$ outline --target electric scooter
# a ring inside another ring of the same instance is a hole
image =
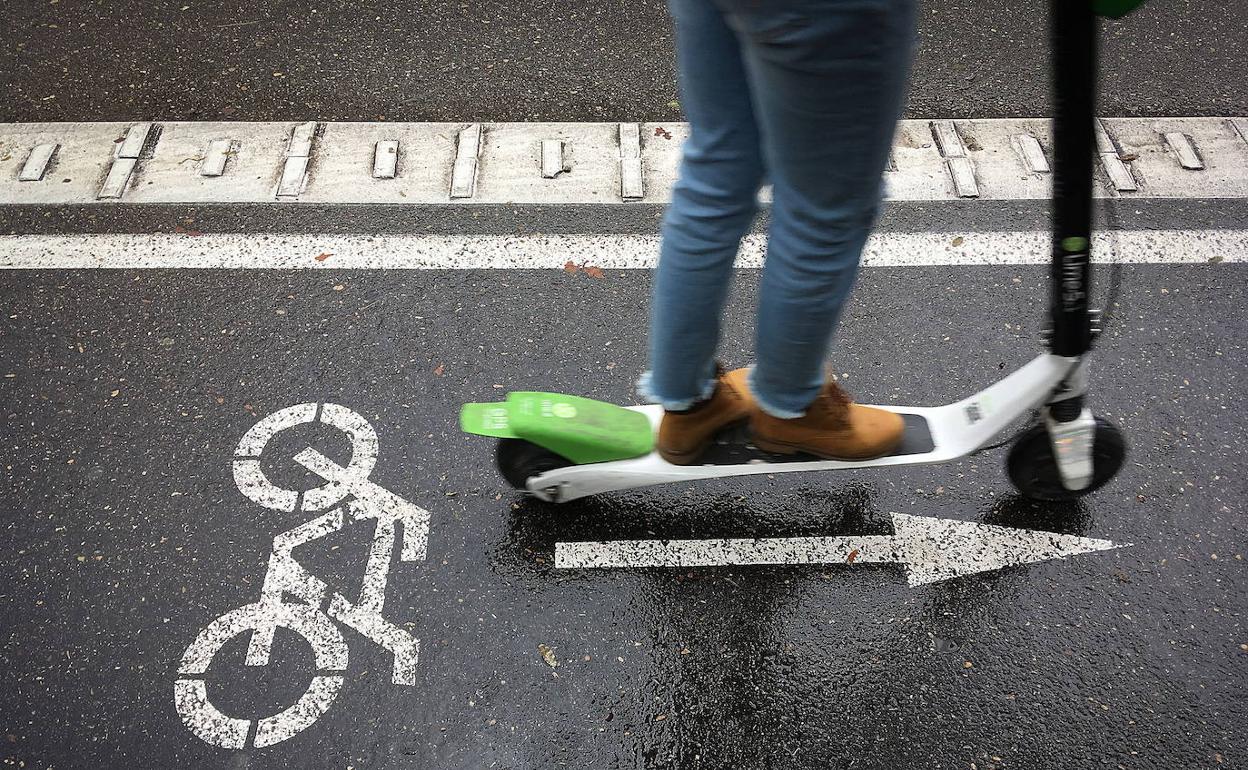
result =
[[[956,403],[933,407],[881,406],[902,415],[906,427],[901,445],[890,455],[866,461],[825,460],[809,456],[772,455],[750,445],[747,430],[739,427],[721,435],[699,465],[680,466],[666,463],[652,447],[663,411],[660,405],[622,406],[556,393],[512,392],[503,403],[465,404],[459,419],[464,432],[498,438],[496,461],[508,483],[550,502],[565,502],[593,494],[682,481],[748,475],[886,467],[947,462],[987,448],[991,440],[1034,410],[1035,420],[1011,439],[1006,466],[1008,478],[1023,496],[1042,500],[1069,500],[1088,494],[1110,481],[1123,464],[1127,448],[1120,430],[1088,408],[1090,351],[1098,332],[1100,314],[1089,309],[1096,40],[1096,15],[1122,16],[1143,0],[1051,0],[1055,93],[1051,281],[1047,351],[995,384]]]

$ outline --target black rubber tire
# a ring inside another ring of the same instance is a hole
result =
[[[528,479],[541,473],[572,465],[570,460],[528,441],[520,439],[502,438],[497,444],[495,457],[498,469],[505,480],[516,489],[527,489],[526,484]]]
[[[1073,500],[1091,493],[1108,483],[1121,468],[1127,452],[1126,442],[1121,432],[1112,423],[1097,417],[1093,449],[1093,478],[1088,487],[1080,490],[1069,490],[1062,484],[1048,433],[1044,425],[1034,425],[1015,441],[1008,454],[1006,471],[1010,481],[1023,496],[1036,500],[1049,501]]]

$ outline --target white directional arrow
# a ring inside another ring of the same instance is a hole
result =
[[[1010,566],[1129,546],[1101,539],[969,522],[892,513],[894,535],[690,540],[635,540],[556,543],[555,563],[558,568],[667,567],[841,563],[897,563],[905,565],[910,586],[921,585]]]

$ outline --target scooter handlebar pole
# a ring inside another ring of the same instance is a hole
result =
[[[1054,153],[1052,215],[1053,235],[1051,309],[1052,333],[1049,345],[1054,354],[1070,357],[1081,356],[1091,347],[1092,336],[1088,305],[1091,283],[1090,263],[1096,72],[1097,23],[1092,0],[1050,0],[1054,98],[1053,139]]]

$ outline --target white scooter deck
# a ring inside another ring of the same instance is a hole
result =
[[[632,459],[570,466],[548,471],[528,479],[527,488],[533,495],[551,502],[563,502],[598,493],[666,483],[731,476],[937,463],[955,459],[982,447],[1022,415],[1044,403],[1079,363],[1079,359],[1043,354],[983,391],[956,403],[934,407],[881,406],[904,416],[907,428],[901,446],[889,456],[863,461],[824,460],[807,455],[780,455],[764,452],[750,445],[744,428],[736,429],[721,436],[700,465],[680,466],[668,463],[655,452]],[[656,430],[664,412],[657,404],[629,407],[647,414]]]

